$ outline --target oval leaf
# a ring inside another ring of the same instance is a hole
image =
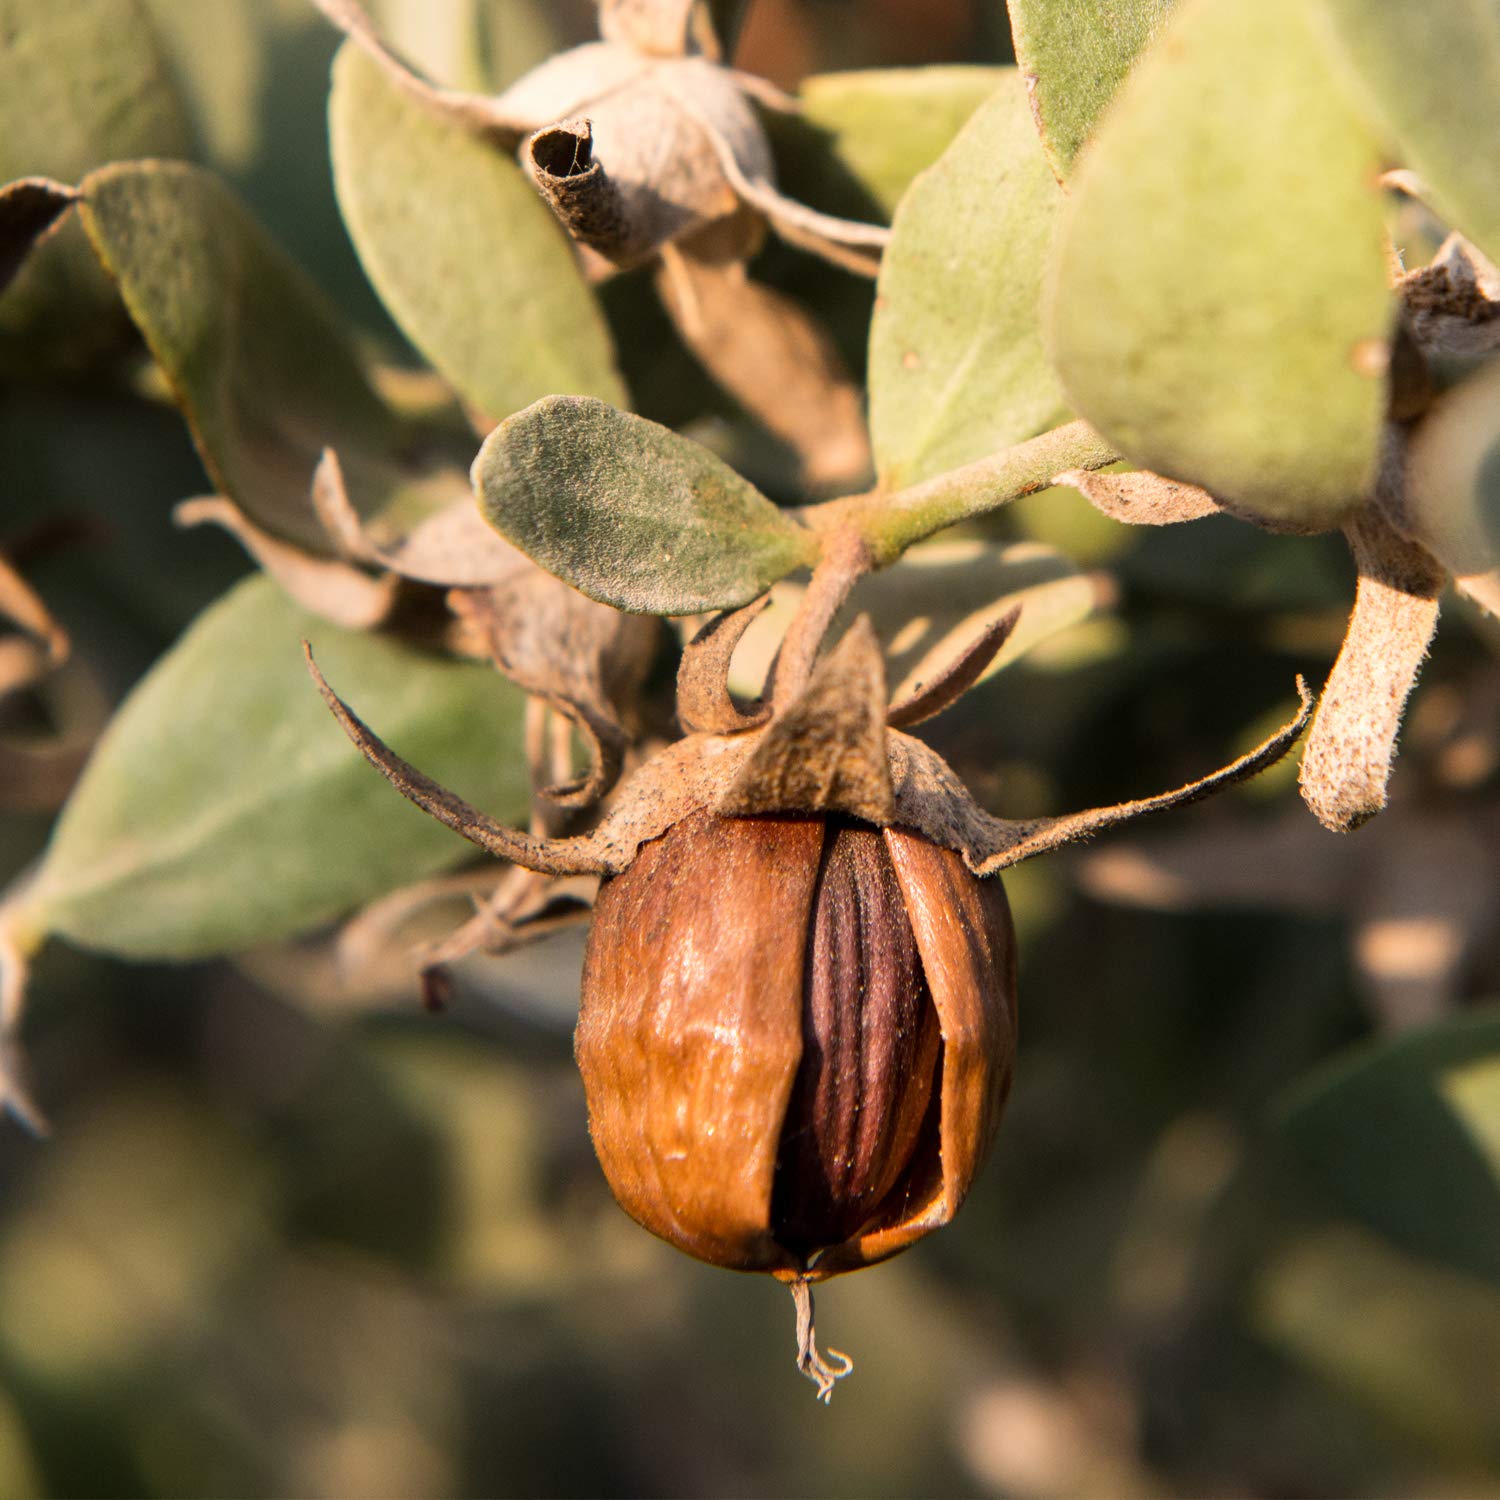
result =
[[[679,616],[743,605],[817,555],[817,540],[706,449],[654,423],[584,397],[550,397],[503,422],[484,443],[473,467],[473,482],[486,520],[537,563],[590,597],[625,611]]]
[[[0,0],[0,182],[41,174],[71,185],[97,165],[122,157],[191,155],[192,139],[183,105],[166,71],[151,25],[136,0],[70,0],[66,5],[40,0]],[[0,302],[0,369],[22,375],[84,365],[128,332],[113,288],[100,270],[78,225],[64,224],[46,245],[39,246]]]
[[[324,446],[333,446],[352,470],[393,463],[404,435],[401,426],[373,389],[354,347],[323,295],[265,234],[214,175],[186,164],[147,162],[106,167],[85,179],[80,208],[89,236],[182,406],[213,483],[266,529],[319,551],[329,547],[308,500],[312,475]]]
[[[842,72],[808,77],[798,86],[799,114],[767,116],[782,191],[822,211],[854,219],[869,219],[875,212],[888,221],[914,178],[942,155],[964,124],[994,92],[1009,69],[970,66],[930,67]]]
[[[1110,4],[1079,4],[1074,0],[1009,0],[1008,7],[1017,62],[1027,84],[1036,125],[1057,178],[1065,180],[1100,114],[1120,86],[1134,60],[1165,22],[1172,0],[1110,0]]]
[[[939,161],[915,182],[896,213],[891,244],[884,254],[870,342],[870,424],[880,480],[888,488],[900,488],[946,472],[1033,435],[1059,420],[1066,404],[1043,347],[1040,307],[1043,270],[1060,193],[1037,142],[1020,75],[1009,69],[994,96],[977,111]]]
[[[1372,117],[1390,141],[1402,165],[1414,170],[1431,191],[1433,205],[1492,258],[1500,256],[1500,9],[1490,0],[1468,4],[1406,5],[1377,0],[1321,0]]]
[[[1059,373],[1076,409],[1139,466],[1202,486],[1267,524],[1306,531],[1329,527],[1358,503],[1373,479],[1385,402],[1384,374],[1392,312],[1386,282],[1377,155],[1369,135],[1335,87],[1317,31],[1297,0],[1185,0],[1156,46],[1132,72],[1080,166],[1060,227],[1050,291],[1051,342]]]
[[[346,43],[336,61],[330,109],[331,142],[339,204],[365,269],[402,329],[471,405],[496,420],[550,393],[588,394],[626,405],[602,311],[584,282],[564,232],[510,155],[459,126],[437,118],[405,93],[358,47]]]
[[[64,812],[20,918],[23,926],[64,936],[80,945],[136,957],[194,958],[230,952],[313,928],[394,888],[466,860],[470,847],[395,795],[348,742],[307,677],[298,642],[310,638],[329,677],[415,764],[503,817],[524,821],[529,803],[521,693],[488,668],[430,657],[377,635],[342,632],[293,606],[269,579],[253,577],[204,614],[134,690],[105,735]]]

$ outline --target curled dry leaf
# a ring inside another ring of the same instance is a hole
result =
[[[807,310],[781,293],[750,279],[742,258],[711,255],[700,235],[691,247],[664,249],[656,280],[658,291],[684,341],[721,387],[799,457],[804,488],[819,494],[852,488],[871,470],[870,444],[861,389],[850,376],[828,334]]]
[[[349,629],[372,629],[387,621],[395,607],[400,588],[400,578],[392,573],[376,578],[351,563],[314,554],[257,527],[231,500],[216,495],[183,501],[172,512],[175,523],[184,527],[215,523],[231,533],[294,602],[332,622]]]
[[[1170,525],[1225,513],[1218,500],[1202,488],[1147,471],[1123,473],[1090,471],[1075,469],[1058,474],[1053,482],[1079,490],[1103,515],[1128,524],[1152,526]]]
[[[1385,807],[1387,786],[1403,711],[1435,629],[1446,572],[1425,549],[1401,537],[1378,507],[1371,505],[1344,527],[1358,570],[1357,594],[1344,643],[1323,690],[1301,767],[1300,782],[1304,799],[1321,822],[1333,831],[1351,831]]]

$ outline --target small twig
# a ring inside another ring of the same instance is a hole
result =
[[[880,492],[806,508],[801,519],[821,531],[852,525],[863,536],[871,551],[873,568],[886,567],[912,545],[944,529],[1051,486],[1065,470],[1100,470],[1121,456],[1086,423],[1077,420],[941,476],[893,493]]]
[[[833,621],[860,578],[870,571],[874,562],[865,539],[851,529],[830,535],[795,615],[788,628],[774,662],[766,692],[775,713],[781,711],[799,696],[807,683],[822,644]]]

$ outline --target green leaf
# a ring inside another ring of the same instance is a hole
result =
[[[1082,162],[1060,222],[1050,289],[1051,344],[1058,371],[1076,410],[1139,466],[1200,485],[1268,524],[1311,530],[1330,527],[1359,502],[1373,480],[1385,403],[1384,374],[1392,312],[1386,281],[1377,153],[1368,132],[1335,86],[1320,35],[1298,0],[1185,0],[1157,45],[1131,74]]]
[[[1057,422],[1066,405],[1043,348],[1040,308],[1043,271],[1060,193],[1035,138],[1021,76],[1009,69],[995,94],[972,118],[938,162],[915,182],[896,213],[892,241],[883,258],[870,345],[870,422],[878,472],[884,486],[897,489],[946,472],[1027,438]]]
[[[1283,1108],[1277,1132],[1289,1163],[1320,1202],[1329,1202],[1407,1251],[1500,1283],[1500,1010],[1494,1008],[1364,1048],[1307,1082]]]
[[[499,816],[523,821],[530,796],[523,756],[523,696],[490,668],[431,657],[375,634],[343,632],[295,608],[268,578],[245,581],[203,616],[134,690],[98,747],[62,817],[19,919],[21,926],[61,935],[81,945],[134,957],[192,958],[230,952],[309,930],[387,891],[464,861],[470,847],[397,796],[348,743],[307,677],[298,641],[309,637],[330,680],[415,764]]]
[[[122,157],[191,155],[192,138],[182,104],[164,65],[150,25],[136,0],[0,0],[0,183],[39,174],[72,184],[97,165]],[[0,372],[19,375],[83,367],[120,342],[127,330],[114,289],[99,268],[77,224],[65,224],[46,244],[39,246],[0,301]]]
[[[550,393],[595,395],[622,406],[626,401],[602,311],[586,285],[564,232],[511,156],[453,123],[440,120],[403,92],[356,46],[346,43],[336,62],[330,110],[331,140],[339,204],[367,272],[402,329],[474,408],[497,420]]]
[[[1057,178],[1065,181],[1101,113],[1123,81],[1134,60],[1165,22],[1172,0],[1095,0],[1079,5],[1076,0],[1009,0],[1008,8],[1018,65],[1027,82],[1037,127]]]
[[[1369,114],[1392,145],[1402,165],[1415,171],[1431,189],[1434,207],[1492,258],[1500,257],[1500,7],[1491,0],[1470,0],[1464,4],[1406,5],[1379,0],[1321,0]]]
[[[185,164],[146,162],[109,166],[84,179],[81,211],[88,234],[182,406],[213,483],[266,529],[319,551],[329,547],[308,500],[311,477],[325,444],[340,452],[357,506],[368,513],[413,503],[397,464],[407,432],[375,392],[348,335],[321,293],[260,229],[229,190],[212,174]]]
[[[938,159],[971,116],[994,92],[1008,71],[994,67],[943,66],[842,72],[808,77],[799,86],[800,114],[767,116],[782,190],[824,211],[858,219],[880,216],[888,220],[915,177]]]
[[[656,424],[588,398],[563,396],[544,399],[502,423],[487,439],[474,463],[473,481],[485,517],[498,531],[543,567],[587,595],[622,610],[665,615],[683,615],[738,606],[758,596],[780,577],[816,559],[817,541],[708,450]]]

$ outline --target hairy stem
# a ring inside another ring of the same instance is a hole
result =
[[[1098,470],[1120,457],[1087,423],[1077,420],[929,481],[889,494],[880,493],[807,509],[802,518],[821,529],[831,524],[853,524],[865,538],[876,567],[887,566],[912,545],[949,526],[981,515],[1024,495],[1049,487],[1060,474],[1070,470]]]

